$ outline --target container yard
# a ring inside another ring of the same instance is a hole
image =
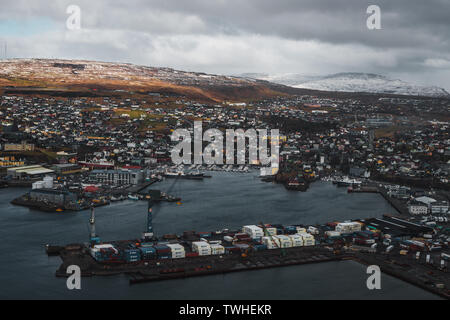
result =
[[[352,260],[369,265],[378,265],[383,272],[408,282],[445,298],[450,298],[450,281],[448,263],[450,255],[447,231],[435,229],[386,214],[381,218],[362,219],[354,221],[332,222],[326,224],[311,226],[296,224],[285,226],[277,224],[264,224],[246,225],[237,230],[226,229],[212,232],[185,231],[182,235],[164,235],[158,238],[153,232],[151,202],[149,203],[147,232],[139,239],[123,241],[102,242],[95,232],[95,214],[92,208],[90,242],[66,246],[47,246],[47,254],[52,255],[59,255],[63,262],[56,273],[56,277],[67,277],[67,267],[71,265],[79,265],[83,276],[103,276],[121,274],[128,274],[130,284],[253,270],[331,261]]]

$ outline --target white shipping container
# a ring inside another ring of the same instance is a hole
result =
[[[211,255],[211,248],[210,244],[206,242],[201,241],[199,242],[194,242],[192,243],[192,247],[193,251],[199,253],[200,256]]]
[[[303,246],[303,238],[300,236],[296,234],[297,235],[291,235],[289,236],[291,240],[293,248],[294,247],[299,247]]]
[[[263,237],[264,236],[264,232],[263,229],[255,225],[250,225],[248,226],[244,226],[243,229],[243,233],[245,233],[249,235],[252,239],[259,239]]]
[[[299,234],[303,239],[303,245],[306,246],[314,246],[315,244],[315,240],[314,236],[308,233],[301,233]]]
[[[270,227],[266,228],[266,229],[268,233],[268,234],[272,236],[277,235],[277,229],[275,228]]]
[[[275,239],[278,239],[278,243],[280,243],[280,247],[283,248],[288,248],[292,247],[292,242],[290,237],[283,235],[277,235],[279,236],[274,236]]]
[[[268,249],[275,249],[280,248],[281,245],[280,244],[278,239],[274,237],[272,237],[272,239],[269,237],[263,237],[262,240],[263,244],[265,244],[266,245]]]
[[[337,237],[341,236],[341,233],[336,231],[328,231],[325,233],[327,237]]]
[[[298,233],[305,233],[308,231],[304,228],[300,227],[296,227],[297,234]]]
[[[231,242],[229,243],[233,242],[233,238],[229,236],[224,236],[224,241]]]
[[[173,252],[177,251],[181,251],[184,252],[185,250],[183,246],[179,244],[167,244],[167,245],[171,250]]]
[[[308,233],[313,234],[319,234],[319,230],[316,228],[312,226],[311,225],[308,229]]]
[[[91,256],[95,258],[95,254],[99,252],[103,249],[104,250],[112,250],[116,253],[114,254],[118,254],[118,251],[113,245],[109,244],[103,244],[101,245],[96,245],[92,248],[90,250]]]
[[[345,234],[347,233],[351,233],[359,231],[361,231],[361,224],[356,222],[349,222],[345,223],[339,223],[336,227],[335,231],[340,232]]]
[[[225,248],[222,246],[218,244],[214,244],[216,245],[211,245],[211,254],[214,255],[221,255],[225,254]]]
[[[168,244],[167,246],[171,249],[171,253],[172,259],[178,259],[185,258],[185,250],[183,246],[179,244]]]

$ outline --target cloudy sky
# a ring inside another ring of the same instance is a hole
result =
[[[311,75],[318,75],[342,72],[369,72],[382,74],[421,84],[437,85],[450,90],[450,0],[214,0],[57,0],[1,0],[0,27],[1,58],[4,58],[4,43],[7,42],[7,58],[21,57],[61,58],[124,62],[155,66],[166,66],[178,69],[225,74],[236,74],[252,72],[275,74],[284,73],[297,73]],[[65,24],[70,15],[66,12],[68,5],[78,5],[81,10],[81,30],[69,30]],[[369,30],[366,24],[367,18],[371,15],[366,12],[369,5],[378,5],[381,10],[381,30]]]

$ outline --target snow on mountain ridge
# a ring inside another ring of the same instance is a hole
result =
[[[325,91],[357,92],[378,93],[422,96],[437,97],[450,97],[450,95],[445,89],[434,86],[423,86],[409,83],[398,79],[394,79],[381,75],[369,73],[341,73],[324,76],[311,76],[299,74],[291,74],[268,75],[256,78],[258,79],[291,86],[297,88]]]

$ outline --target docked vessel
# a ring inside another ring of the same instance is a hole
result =
[[[205,178],[210,178],[210,176],[206,176],[201,172],[197,170],[187,173],[186,173],[183,171],[178,171],[174,172],[172,171],[166,171],[163,175],[167,178],[177,178],[195,180],[201,180]]]
[[[336,180],[338,187],[351,187],[360,186],[362,183],[362,181],[355,179],[351,179],[348,177],[344,177],[344,178]]]

